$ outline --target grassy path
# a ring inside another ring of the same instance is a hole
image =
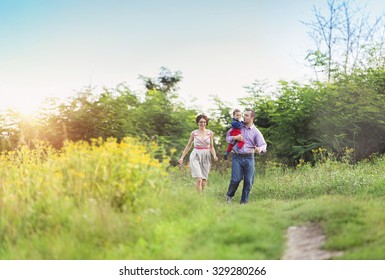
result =
[[[200,231],[205,238],[196,238],[196,242],[192,242],[191,250],[185,247],[185,252],[190,252],[190,258],[207,259],[280,259],[284,254],[286,247],[286,233],[288,228],[292,226],[300,226],[310,222],[319,224],[324,232],[326,241],[322,249],[333,251],[343,251],[345,255],[333,257],[345,259],[385,259],[385,183],[385,177],[383,173],[384,161],[380,160],[375,163],[363,163],[353,167],[347,165],[331,162],[315,168],[306,168],[290,173],[284,174],[277,172],[257,176],[250,199],[250,203],[245,206],[234,203],[228,206],[224,201],[229,176],[217,173],[212,174],[207,192],[200,198],[201,202],[205,201],[201,207],[207,203],[212,203],[213,207],[206,206],[208,214],[201,213],[201,209],[195,209],[196,213],[202,214],[202,220],[211,220],[206,226],[202,225]],[[182,187],[191,190],[187,196],[194,197],[193,182],[187,177],[179,176],[176,182]],[[240,190],[236,194],[235,201],[239,200]]]

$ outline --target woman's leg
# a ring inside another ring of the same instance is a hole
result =
[[[202,192],[202,178],[197,178],[196,181],[196,187],[198,192]]]
[[[203,192],[207,183],[207,179],[202,179],[202,190]]]

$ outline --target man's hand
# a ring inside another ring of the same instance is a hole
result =
[[[257,154],[261,154],[262,151],[261,148],[257,147],[255,147],[255,151]]]
[[[238,142],[243,141],[243,137],[240,133],[239,135],[233,137],[233,140],[240,141]]]

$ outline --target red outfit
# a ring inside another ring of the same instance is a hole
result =
[[[228,153],[230,153],[235,145],[237,145],[240,150],[243,146],[245,142],[243,141],[238,141],[233,144],[229,144],[227,150]],[[241,134],[241,129],[239,128],[232,128],[232,130],[230,132],[230,136],[236,136],[240,134]]]

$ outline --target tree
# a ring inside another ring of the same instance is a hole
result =
[[[68,102],[59,103],[54,100],[49,101],[41,112],[40,123],[40,137],[45,140],[49,141],[54,147],[60,148],[65,140],[77,141],[82,140],[88,141],[93,138],[103,138],[114,137],[120,141],[125,135],[134,135],[135,114],[133,113],[136,109],[139,103],[138,97],[130,91],[123,82],[114,89],[104,89],[101,94],[95,94],[91,88],[86,88],[79,92],[68,100]]]
[[[140,76],[145,83],[146,90],[144,101],[139,104],[135,112],[136,116],[135,130],[146,140],[155,140],[159,145],[158,158],[161,159],[166,155],[171,155],[171,151],[182,151],[189,137],[189,133],[195,128],[195,124],[196,110],[185,108],[180,102],[178,98],[178,84],[182,78],[180,71],[173,72],[165,68],[161,68],[158,78],[151,78]],[[172,161],[176,164],[176,154]]]
[[[385,116],[383,113],[385,110],[385,104],[384,100],[385,94],[385,73],[383,69],[376,70],[371,69],[367,71],[358,71],[324,87],[324,101],[320,103],[317,109],[318,115],[313,125],[318,140],[322,146],[339,154],[343,154],[346,148],[350,148],[354,149],[354,160],[360,160],[368,157],[374,153],[385,153]]]
[[[215,145],[218,155],[222,154],[218,151],[225,151],[228,143],[225,140],[226,135],[227,131],[231,128],[232,114],[233,109],[228,105],[224,102],[217,96],[213,96],[213,101],[215,106],[210,112],[211,117],[209,123],[209,128],[215,132]]]
[[[165,155],[172,155],[172,151],[182,150],[191,132],[195,127],[196,110],[186,108],[178,101],[178,84],[182,78],[180,71],[173,72],[165,68],[161,68],[160,75],[156,78],[140,77],[145,83],[146,90],[142,101],[136,93],[131,92],[125,82],[121,83],[114,89],[108,89],[104,88],[102,93],[96,95],[93,88],[85,88],[65,102],[60,103],[55,100],[50,100],[42,111],[39,124],[39,138],[49,141],[55,148],[60,148],[65,140],[77,141],[81,140],[89,141],[93,138],[103,138],[114,137],[119,141],[126,136],[131,136],[140,139],[144,144],[155,140],[159,145],[158,158],[163,159]]]
[[[315,72],[317,79],[320,72],[326,75],[328,83],[333,78],[341,74],[351,74],[357,68],[362,68],[367,69],[373,67],[384,66],[383,51],[384,41],[385,43],[384,32],[383,17],[379,16],[372,20],[364,8],[355,5],[353,1],[345,0],[328,0],[327,3],[328,10],[326,15],[323,15],[320,8],[313,7],[313,11],[315,18],[313,22],[304,22],[310,29],[309,34],[315,44],[315,49],[309,50],[307,54],[306,58]]]
[[[294,166],[300,159],[312,160],[311,151],[320,145],[314,137],[314,131],[312,125],[317,116],[316,108],[321,101],[317,91],[320,84],[302,85],[295,82],[288,83],[281,80],[281,86],[278,90],[274,99],[268,97],[258,103],[257,114],[257,120],[260,119],[264,121],[263,125],[266,127],[266,138],[269,139],[272,150],[277,157],[284,160],[284,162]]]
[[[21,138],[20,123],[21,122],[20,115],[15,112],[9,109],[8,111],[0,115],[0,128],[1,132],[0,137],[0,151],[5,151],[14,149],[20,145]]]
[[[173,72],[168,69],[164,67],[161,67],[160,72],[157,78],[152,78],[141,75],[138,77],[144,81],[145,88],[149,91],[152,90],[156,90],[164,93],[168,95],[171,95],[175,93],[179,88],[178,89],[178,84],[182,79],[182,75],[180,71],[177,71]],[[177,95],[172,96],[176,98]]]

